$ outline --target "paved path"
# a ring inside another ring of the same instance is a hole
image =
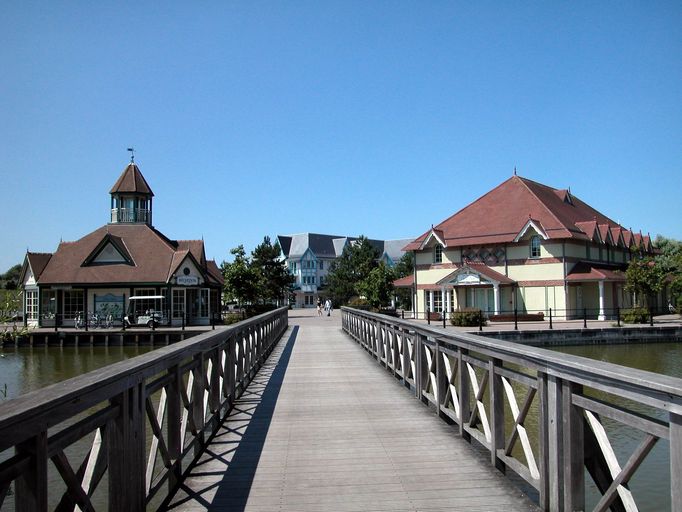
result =
[[[335,311],[333,317],[317,317],[313,311],[291,311],[289,329],[221,429],[171,505],[171,510],[282,511],[517,511],[538,510],[529,500],[467,443],[457,437],[450,428],[417,400],[340,329],[340,312]]]

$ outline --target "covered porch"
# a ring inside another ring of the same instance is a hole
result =
[[[568,317],[578,318],[584,316],[602,321],[616,318],[620,309],[632,307],[632,297],[625,290],[626,279],[624,271],[615,267],[597,265],[585,262],[580,262],[569,272],[566,278],[568,295],[567,300]]]

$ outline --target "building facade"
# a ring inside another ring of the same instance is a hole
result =
[[[580,319],[585,312],[589,317],[603,319],[614,317],[616,308],[630,307],[633,302],[631,295],[625,291],[625,270],[632,256],[653,253],[650,237],[625,228],[580,200],[568,190],[559,190],[515,175],[439,224],[434,226],[404,248],[415,253],[415,273],[412,279],[397,284],[414,289],[417,311],[441,313],[464,308],[479,308],[489,315],[520,313],[548,313],[551,307],[555,316]]]
[[[278,235],[278,241],[285,257],[286,264],[291,274],[295,277],[294,290],[295,303],[291,306],[298,307],[315,307],[318,298],[324,294],[328,273],[334,260],[341,256],[346,245],[352,243],[358,238],[331,235],[308,233],[291,235]],[[412,239],[400,240],[369,240],[370,244],[375,247],[380,255],[380,261],[384,261],[389,266],[394,266],[405,252],[403,248]]]
[[[110,191],[111,205],[108,215],[109,223],[73,242],[61,242],[54,253],[27,253],[22,268],[21,281],[24,291],[24,319],[28,326],[73,326],[78,318],[90,318],[94,312],[99,317],[112,316],[115,325],[120,325],[130,303],[130,297],[149,296],[164,297],[156,302],[163,305],[165,315],[172,325],[208,325],[213,315],[219,315],[223,277],[215,261],[206,259],[203,240],[171,240],[152,226],[152,199],[154,194],[137,166],[132,162],[124,170]],[[144,309],[146,305],[142,299],[133,301]]]

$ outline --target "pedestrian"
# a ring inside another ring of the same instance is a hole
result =
[[[329,315],[330,317],[332,306],[331,301],[328,297],[325,301],[325,303],[324,307],[328,317]]]
[[[320,297],[318,297],[317,302],[317,310],[318,316],[322,316],[322,302]]]

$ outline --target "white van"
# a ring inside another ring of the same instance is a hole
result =
[[[159,295],[157,296],[133,296],[129,298],[128,308],[124,320],[127,326],[140,326],[155,327],[159,325],[168,325],[170,319],[166,316],[165,297]]]

